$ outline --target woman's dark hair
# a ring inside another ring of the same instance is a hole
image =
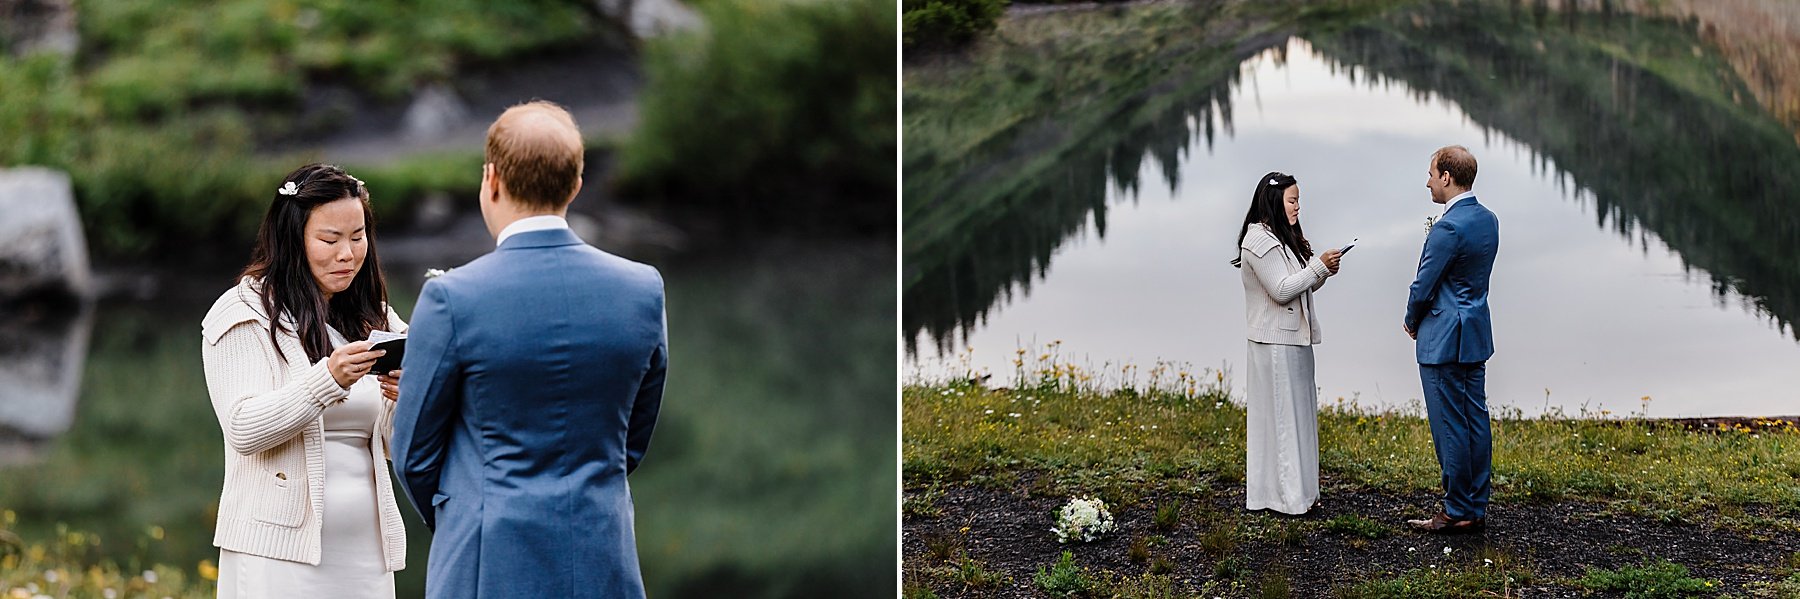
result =
[[[330,355],[333,349],[327,327],[333,327],[351,341],[366,339],[370,331],[387,329],[385,281],[377,258],[374,217],[364,185],[337,166],[315,163],[298,168],[284,178],[280,188],[293,184],[292,195],[276,190],[273,201],[261,223],[250,261],[238,277],[260,277],[262,307],[271,319],[270,339],[275,342],[277,333],[285,329],[282,316],[291,316],[309,362],[315,362]],[[363,211],[367,244],[364,262],[347,289],[332,296],[328,303],[313,277],[306,253],[305,228],[313,208],[345,198],[357,198]]]
[[[1297,184],[1297,179],[1292,176],[1278,172],[1270,172],[1258,180],[1244,223],[1240,228],[1237,243],[1240,248],[1250,225],[1259,223],[1267,225],[1279,241],[1304,263],[1312,257],[1313,252],[1299,224],[1289,224],[1286,214],[1284,196],[1287,189]],[[1241,267],[1241,258],[1235,258],[1230,261],[1234,267]]]

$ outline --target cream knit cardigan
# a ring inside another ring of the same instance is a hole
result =
[[[269,337],[270,323],[259,298],[260,282],[247,277],[218,298],[202,322],[204,370],[212,403],[225,437],[225,474],[213,545],[231,551],[316,565],[320,564],[324,477],[323,448],[323,410],[348,396],[348,390],[339,386],[327,370],[327,358],[310,365],[291,324],[278,336],[280,355]],[[375,473],[380,531],[387,572],[405,568],[405,532],[389,476],[388,453],[394,402],[383,401],[370,444]],[[388,307],[389,329],[403,333],[407,325]]]

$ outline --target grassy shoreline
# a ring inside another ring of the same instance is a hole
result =
[[[1298,519],[1242,510],[1244,410],[1223,372],[1162,364],[1141,371],[1128,365],[1104,374],[1056,362],[1053,349],[1033,362],[1021,352],[1013,386],[998,387],[981,378],[909,382],[902,387],[903,563],[906,597],[1075,595],[1139,597],[1204,596],[1463,596],[1486,591],[1502,596],[1528,586],[1555,594],[1625,589],[1633,584],[1783,597],[1800,591],[1800,430],[1794,419],[1605,419],[1499,414],[1494,421],[1494,503],[1506,516],[1495,533],[1445,545],[1463,553],[1427,563],[1415,553],[1419,542],[1437,542],[1398,527],[1402,517],[1419,517],[1433,503],[1439,478],[1425,418],[1407,410],[1369,410],[1345,403],[1323,406],[1319,414],[1322,490],[1320,507]],[[1049,533],[1051,509],[1078,495],[1105,499],[1122,523],[1118,538],[1083,547],[1058,579],[1059,547]],[[1742,556],[1751,544],[1761,553],[1734,566],[1708,556]],[[1327,573],[1283,571],[1293,561],[1323,566]]]
[[[970,380],[905,385],[902,392],[904,478],[909,489],[952,481],[1012,482],[1022,469],[1046,472],[1060,494],[1094,493],[1127,500],[1146,491],[1173,489],[1206,481],[1242,482],[1244,408],[1230,394],[1225,372],[1209,370],[1187,371],[1166,363],[1147,371],[1152,383],[1102,388],[1091,383],[1096,376],[1069,365],[1051,365],[1022,378],[1026,384],[994,389]],[[1702,429],[1676,421],[1635,418],[1604,420],[1570,418],[1557,414],[1531,418],[1503,413],[1493,421],[1495,502],[1546,502],[1571,499],[1608,503],[1628,512],[1678,522],[1707,515],[1728,526],[1800,528],[1800,429],[1792,420],[1760,419]],[[1434,490],[1439,476],[1425,418],[1404,410],[1371,411],[1340,403],[1323,407],[1319,415],[1321,472],[1370,489],[1404,493]]]

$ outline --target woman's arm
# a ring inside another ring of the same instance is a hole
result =
[[[340,387],[327,368],[329,358],[321,359],[278,388],[270,388],[276,363],[276,352],[265,331],[249,320],[233,326],[214,343],[203,343],[203,362],[209,393],[228,446],[241,455],[250,455],[273,448],[291,439],[317,418],[327,406],[346,397],[349,391]]]
[[[1279,304],[1288,304],[1305,291],[1319,288],[1330,274],[1320,258],[1315,256],[1299,271],[1288,273],[1285,258],[1276,248],[1264,248],[1260,255],[1250,250],[1244,250],[1242,266],[1251,270],[1267,294]]]

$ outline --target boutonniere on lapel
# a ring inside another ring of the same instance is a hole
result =
[[[1429,216],[1425,218],[1424,225],[1425,230],[1427,236],[1438,218],[1434,216]]]
[[[428,268],[425,273],[425,278],[428,280],[442,276],[452,269],[446,269]]]

